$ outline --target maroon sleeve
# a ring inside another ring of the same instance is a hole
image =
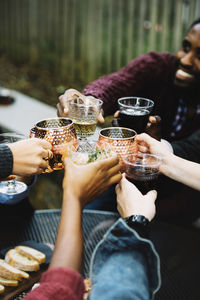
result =
[[[84,289],[84,285],[83,280],[80,274],[76,271],[72,269],[61,267],[56,267],[58,268],[53,268],[46,271],[42,276],[40,281],[40,285],[28,294],[24,299],[27,300],[70,300],[83,300]]]
[[[142,96],[145,90],[155,86],[159,86],[159,81],[169,75],[169,65],[171,66],[175,59],[174,55],[167,53],[162,53],[150,52],[137,58],[133,60],[126,66],[117,72],[104,76],[86,86],[82,93],[85,95],[91,95],[104,101],[103,107],[105,115],[111,114],[117,110],[117,99],[121,97],[132,96]]]

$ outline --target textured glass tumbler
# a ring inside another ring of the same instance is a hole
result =
[[[100,129],[98,144],[101,149],[103,149],[104,145],[107,146],[107,144],[110,144],[111,146],[112,151],[116,153],[118,156],[120,160],[121,166],[122,164],[122,172],[124,169],[124,164],[123,157],[129,154],[137,152],[137,145],[134,139],[137,133],[134,130],[126,128],[120,127],[108,127],[110,128],[105,128],[101,130]]]
[[[67,155],[67,149],[70,143],[76,145],[77,141],[75,129],[72,120],[67,118],[53,118],[39,121],[35,126],[35,127],[31,129],[30,136],[42,139],[44,139],[52,144],[53,158],[49,160],[49,169],[45,172],[50,172],[53,170],[59,170],[64,168],[63,160]]]
[[[75,99],[69,101],[69,111],[68,116],[73,120],[76,132],[78,137],[82,139],[86,139],[90,136],[94,134],[96,128],[98,116],[99,116],[103,101],[98,99],[87,97],[83,100],[79,98]]]

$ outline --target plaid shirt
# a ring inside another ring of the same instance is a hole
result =
[[[177,133],[181,130],[183,126],[186,122],[187,120],[187,116],[188,108],[185,101],[183,99],[179,99],[178,108],[177,106],[177,111],[174,122],[173,121],[172,128],[173,128],[171,133],[171,137],[172,137],[176,136],[176,132]],[[196,115],[200,115],[200,104],[198,104],[196,108]]]

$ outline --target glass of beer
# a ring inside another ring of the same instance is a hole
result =
[[[97,121],[103,102],[102,100],[88,97],[86,97],[83,99],[78,97],[74,99],[71,99],[68,104],[69,106],[69,111],[68,115],[73,121],[76,132],[80,142],[81,139],[82,140],[87,141],[87,138],[93,135],[96,129]]]
[[[120,114],[118,120],[118,124],[123,127],[130,128],[136,131],[138,134],[144,132],[147,124],[149,115],[154,106],[154,102],[152,100],[144,98],[138,97],[124,97],[119,99],[118,100],[118,104],[120,112]]]
[[[77,145],[77,139],[75,130],[72,119],[66,118],[52,118],[50,119],[42,120],[37,123],[34,128],[31,129],[30,133],[30,137],[41,138],[39,139],[44,139],[51,143],[52,145],[53,158],[49,160],[49,168],[44,172],[49,173],[55,170],[60,170],[64,168],[63,161],[67,155],[67,151],[69,144]]]
[[[159,174],[159,167],[161,163],[161,158],[157,155],[150,154],[146,153],[135,153],[125,156],[124,157],[124,161],[126,177],[133,183],[135,184],[140,191],[144,194],[153,189],[156,189],[156,186],[157,178]]]

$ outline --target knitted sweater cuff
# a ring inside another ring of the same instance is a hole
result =
[[[3,144],[1,144],[0,147],[0,178],[5,178],[11,174],[12,173],[13,165],[13,156],[12,152],[8,146]]]

